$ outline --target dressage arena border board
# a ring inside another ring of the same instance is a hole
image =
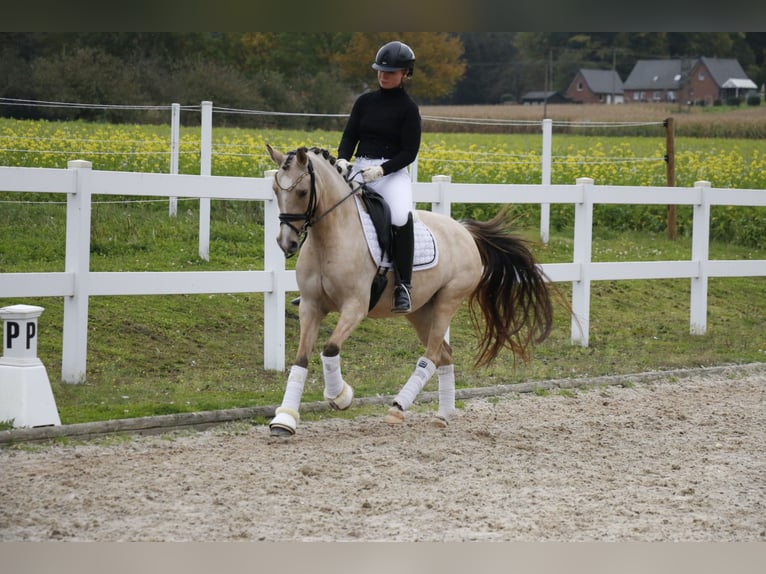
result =
[[[150,435],[185,430],[202,430],[220,424],[262,417],[270,418],[274,416],[277,405],[264,406],[123,419],[66,425],[16,429],[0,431],[0,448],[22,443],[33,443],[65,438],[69,439],[86,440],[113,435],[128,434]],[[762,372],[766,373],[766,363],[751,363],[740,365],[728,365],[617,375],[549,380],[474,388],[457,389],[455,398],[463,400],[492,397],[513,393],[525,393],[563,389],[590,389],[612,386],[623,386],[699,376],[725,376],[734,377]],[[389,405],[394,396],[358,397],[352,402],[352,408],[367,405]],[[302,412],[327,412],[333,410],[326,401],[301,404]],[[438,392],[430,391],[419,394],[416,405],[438,401]]]

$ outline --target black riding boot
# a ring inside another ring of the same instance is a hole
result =
[[[392,247],[394,263],[395,281],[395,286],[391,311],[398,313],[406,313],[411,311],[411,299],[410,295],[412,271],[414,252],[414,235],[412,214],[409,213],[407,223],[403,226],[392,226],[392,235],[393,243]]]

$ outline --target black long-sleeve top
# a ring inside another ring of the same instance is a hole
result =
[[[357,98],[353,106],[338,148],[338,157],[349,161],[354,154],[358,157],[388,158],[382,165],[385,174],[389,174],[407,166],[415,160],[419,150],[421,138],[421,120],[418,107],[403,87],[391,89],[381,89],[363,94]]]

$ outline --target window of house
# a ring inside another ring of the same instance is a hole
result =
[[[577,87],[577,91],[583,91],[584,87],[582,82],[578,82]]]
[[[698,79],[699,81],[703,81],[705,78],[705,76],[703,72],[699,72],[698,75]]]

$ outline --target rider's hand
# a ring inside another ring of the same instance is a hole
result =
[[[343,177],[347,177],[350,169],[350,164],[347,160],[343,159],[339,159],[336,161],[336,165]]]
[[[361,174],[364,181],[368,183],[372,182],[378,179],[384,175],[383,167],[379,166],[372,166],[362,170]]]

